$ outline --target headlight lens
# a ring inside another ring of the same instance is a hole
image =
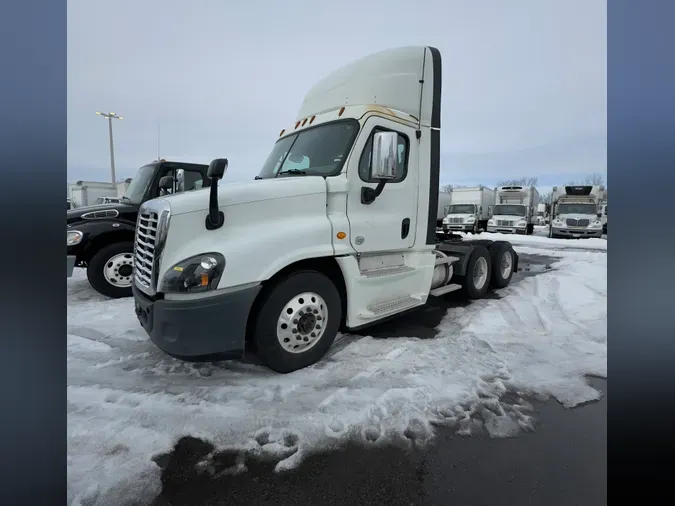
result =
[[[521,220],[518,222],[518,226],[525,226],[527,224],[526,220]]]
[[[473,223],[475,220],[475,218],[473,217],[469,217],[466,219],[466,223]]]
[[[159,291],[166,293],[196,293],[209,291],[217,288],[219,282],[225,267],[225,260],[224,256],[218,253],[206,253],[204,254],[191,257],[180,262],[171,267],[164,276]]]
[[[489,220],[488,221],[488,225],[494,225],[495,223],[496,222],[492,219],[491,219]]]
[[[83,237],[83,236],[82,232],[74,230],[72,231],[67,231],[67,244],[68,246],[72,246],[76,245],[80,243]]]

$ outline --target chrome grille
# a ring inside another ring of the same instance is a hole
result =
[[[567,219],[566,222],[567,226],[573,226],[586,227],[589,225],[590,221],[589,219]]]
[[[464,220],[463,218],[459,218],[455,217],[453,218],[449,218],[449,223],[452,224],[462,224]]]
[[[134,279],[138,287],[149,295],[154,295],[156,291],[157,271],[158,265],[166,238],[170,214],[168,203],[162,200],[152,200],[147,202],[140,208],[137,221],[134,245]]]
[[[159,216],[157,212],[141,210],[138,217],[135,239],[135,253],[134,264],[135,278],[138,283],[146,288],[150,288],[152,284],[152,279],[155,251],[157,233],[159,222]]]
[[[510,227],[514,226],[514,221],[506,220],[497,220],[497,225],[500,226],[505,226]]]

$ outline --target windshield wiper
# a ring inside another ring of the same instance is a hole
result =
[[[287,169],[289,170],[282,171],[277,174],[277,177],[283,174],[305,175],[308,173],[304,170],[296,169]]]
[[[256,175],[254,178],[254,180],[260,180],[265,179],[261,176]]]
[[[122,202],[131,202],[131,199],[130,198],[126,196],[122,196],[121,199]]]

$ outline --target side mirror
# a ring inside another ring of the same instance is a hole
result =
[[[207,174],[208,179],[215,179],[219,180],[223,178],[228,166],[228,160],[224,158],[220,159],[216,159],[212,160],[208,167]]]
[[[386,180],[396,179],[398,164],[398,134],[394,132],[376,132],[373,137],[373,143],[370,173],[371,179]]]
[[[178,169],[176,172],[176,193],[185,191],[184,176],[184,169]]]
[[[166,190],[174,188],[173,187],[173,177],[168,175],[161,178],[160,179],[159,184],[159,188],[162,189]]]

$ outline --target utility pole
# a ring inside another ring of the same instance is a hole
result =
[[[97,115],[104,117],[108,119],[109,131],[110,156],[111,172],[111,179],[113,184],[116,184],[115,166],[114,153],[113,132],[112,125],[112,119],[116,119],[123,120],[124,118],[115,114],[114,112],[108,113],[104,113],[97,111],[96,114]]]

